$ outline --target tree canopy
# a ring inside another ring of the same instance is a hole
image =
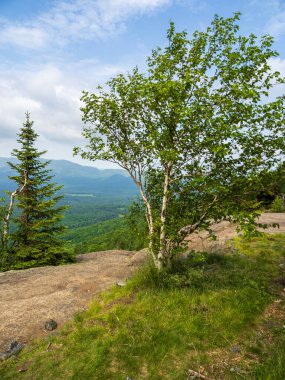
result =
[[[75,153],[90,160],[105,160],[119,165],[127,171],[138,187],[145,207],[150,241],[150,249],[157,267],[161,268],[169,263],[188,235],[202,229],[207,229],[211,232],[210,224],[222,220],[238,221],[242,226],[253,225],[259,205],[256,201],[256,193],[264,182],[263,177],[279,160],[284,148],[284,96],[271,98],[272,86],[284,84],[284,78],[270,67],[269,60],[278,55],[272,48],[273,38],[267,35],[258,40],[255,35],[241,36],[238,28],[239,13],[230,18],[215,17],[206,31],[196,31],[190,40],[186,31],[176,32],[173,22],[166,33],[168,42],[166,48],[155,48],[147,61],[148,71],[142,74],[137,67],[125,75],[121,74],[108,81],[104,87],[98,87],[95,93],[83,92],[83,135],[89,142],[85,148],[75,148]]]

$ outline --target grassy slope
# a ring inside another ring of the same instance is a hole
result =
[[[285,235],[277,235],[273,237],[255,239],[250,242],[237,242],[238,252],[231,255],[195,254],[183,265],[179,265],[172,274],[163,273],[159,278],[155,271],[149,268],[142,271],[123,288],[116,288],[103,294],[100,299],[93,302],[88,311],[78,314],[72,322],[64,328],[61,335],[48,338],[26,348],[17,361],[11,359],[3,363],[0,372],[0,379],[85,379],[124,380],[128,377],[134,380],[145,379],[186,379],[188,370],[200,371],[212,378],[233,379],[285,379],[284,327],[285,323],[284,286],[284,277]],[[19,374],[18,369],[28,370]]]

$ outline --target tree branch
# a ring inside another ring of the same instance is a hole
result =
[[[215,195],[213,200],[208,206],[205,211],[196,223],[191,225],[186,226],[180,229],[180,230],[178,233],[178,235],[183,239],[180,241],[183,241],[186,236],[194,232],[206,218],[208,213],[211,208],[218,200],[218,196],[216,195]]]

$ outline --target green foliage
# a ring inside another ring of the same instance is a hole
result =
[[[280,213],[284,212],[284,206],[282,198],[281,198],[277,196],[274,200],[271,205],[271,208],[272,212]]]
[[[272,179],[271,179],[274,185],[274,194],[276,195],[285,194],[285,162],[282,162],[272,174]]]
[[[64,327],[60,336],[52,336],[25,349],[17,361],[11,359],[0,365],[0,377],[6,380],[19,378],[26,379],[93,379],[124,380],[128,377],[135,379],[169,380],[186,379],[188,370],[192,369],[198,371],[203,367],[210,378],[235,379],[241,377],[230,369],[239,367],[244,378],[284,380],[283,322],[270,315],[270,321],[275,323],[274,328],[264,327],[268,317],[264,311],[268,305],[278,305],[275,301],[279,298],[280,288],[275,280],[279,275],[280,265],[285,256],[285,235],[256,238],[251,241],[238,241],[239,252],[233,255],[225,254],[191,253],[185,261],[177,262],[171,270],[164,270],[160,273],[153,267],[144,268],[122,288],[115,287],[110,291],[103,293],[98,300],[94,300],[87,311],[78,313],[73,322]],[[232,346],[239,347],[241,353],[235,354],[231,353]],[[17,372],[25,363],[28,367],[27,372]],[[284,309],[284,305],[279,302],[280,307]],[[47,351],[48,340],[51,342]]]
[[[130,198],[125,196],[111,195],[113,196],[97,195],[84,195],[86,194],[73,195],[65,194],[64,198],[60,201],[60,205],[68,205],[69,207],[65,213],[64,224],[70,229],[92,225],[119,217],[127,212],[130,204]]]
[[[69,250],[62,244],[55,246],[49,245],[47,242],[45,246],[35,247],[22,247],[16,250],[18,251],[11,250],[7,260],[9,265],[8,269],[24,269],[48,265],[57,265],[75,261],[74,258],[73,252]]]
[[[270,209],[271,205],[274,201],[276,197],[283,197],[285,193],[285,163],[281,162],[277,167],[271,170],[264,176],[260,179],[261,183],[260,190],[257,195],[257,199],[266,209]]]
[[[168,31],[166,48],[156,48],[147,60],[148,71],[144,75],[136,68],[126,75],[118,75],[94,93],[83,92],[83,120],[86,124],[82,134],[89,142],[85,149],[75,148],[75,152],[90,160],[99,159],[117,163],[126,170],[139,188],[145,207],[152,251],[159,264],[167,265],[187,235],[201,229],[211,230],[211,223],[225,219],[238,222],[249,231],[255,223],[252,217],[260,208],[260,203],[256,201],[257,195],[263,188],[263,180],[271,169],[280,160],[280,152],[284,150],[284,96],[268,100],[272,86],[281,85],[284,81],[279,72],[272,72],[267,60],[278,55],[272,48],[273,38],[267,35],[258,40],[253,34],[241,36],[238,31],[239,13],[230,18],[215,17],[210,26],[203,32],[196,31],[190,40],[186,32],[176,32],[172,22]]]
[[[8,243],[8,267],[13,268],[25,268],[40,265],[53,265],[71,260],[70,255],[65,251],[62,241],[58,235],[64,231],[64,227],[61,222],[66,207],[57,205],[63,196],[58,193],[61,187],[52,182],[52,176],[49,169],[47,169],[48,162],[41,162],[40,157],[46,152],[40,152],[35,148],[35,143],[38,136],[33,129],[33,123],[30,119],[27,112],[25,122],[19,134],[18,142],[20,145],[20,149],[14,149],[12,155],[17,158],[17,163],[9,163],[10,167],[14,170],[15,174],[10,177],[22,190],[18,193],[16,206],[19,211],[13,220],[15,227]]]
[[[63,235],[63,239],[69,242],[74,248],[75,254],[114,249],[137,250],[146,247],[148,242],[147,237],[147,228],[143,213],[141,211],[139,205],[133,204],[127,214],[120,218],[110,220],[83,227],[70,229]]]
[[[5,249],[1,248],[0,251],[0,272],[5,271],[10,269],[9,262],[9,252]]]

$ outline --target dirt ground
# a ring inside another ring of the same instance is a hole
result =
[[[0,273],[0,353],[6,349],[9,342],[16,340],[22,343],[27,343],[36,337],[45,336],[49,334],[44,327],[46,321],[51,318],[58,322],[58,329],[77,312],[84,309],[90,302],[95,295],[117,283],[127,279],[144,259],[146,255],[145,251],[136,252],[110,250],[110,251],[91,253],[78,256],[78,262],[74,264],[55,267],[44,267]]]
[[[57,321],[59,329],[67,320],[71,319],[75,312],[83,310],[97,294],[121,281],[125,281],[146,258],[146,251],[135,252],[111,250],[103,252],[96,252],[78,256],[78,262],[74,264],[56,267],[45,267],[0,273],[0,352],[5,351],[7,344],[13,340],[17,340],[22,343],[29,343],[34,337],[47,336],[50,332],[45,331],[44,325],[49,318]],[[204,233],[194,235],[189,244],[194,250],[215,249],[236,235],[235,226],[223,222],[213,227],[218,236],[218,240],[214,242],[209,242]],[[285,214],[266,213],[261,216],[260,223],[279,223],[280,228],[270,228],[266,231],[270,233],[285,232]]]

